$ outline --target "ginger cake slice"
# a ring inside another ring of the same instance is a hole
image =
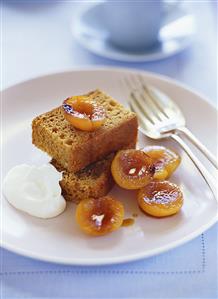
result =
[[[69,172],[76,172],[84,168],[88,165],[94,162],[102,159],[111,153],[126,147],[131,143],[136,144],[138,126],[136,114],[125,108],[114,99],[100,90],[96,90],[84,95],[87,97],[95,101],[100,105],[103,106],[106,112],[106,119],[103,125],[99,128],[92,132],[82,131],[75,128],[65,119],[62,106],[58,107],[35,118],[32,123],[32,143],[40,149],[44,151],[57,161],[57,163]]]
[[[82,200],[88,198],[98,198],[107,195],[113,186],[114,182],[111,171],[111,166],[115,153],[111,153],[103,159],[87,166],[83,169],[75,173],[66,171],[62,166],[60,166],[53,158],[50,163],[60,172],[62,172],[62,180],[60,181],[60,185],[62,189],[62,194],[66,200],[71,201],[78,203]],[[135,148],[136,144],[133,143],[128,145],[125,149],[130,149]]]
[[[114,184],[113,178],[111,172],[111,164],[114,154],[112,153],[105,158],[89,165],[83,169],[75,173],[69,172],[64,170],[53,158],[50,163],[59,171],[62,171],[62,180],[60,181],[60,185],[62,189],[62,194],[66,200],[71,201],[78,204],[82,200],[88,198],[98,198],[106,195],[110,191]]]

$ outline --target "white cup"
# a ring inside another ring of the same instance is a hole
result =
[[[164,8],[164,1],[160,0],[148,0],[140,1],[136,0],[128,1],[114,1],[105,1],[101,11],[101,18],[104,27],[108,33],[108,38],[111,43],[116,46],[123,49],[131,51],[137,50],[142,50],[154,46],[156,42],[157,44],[159,31],[164,20],[166,16],[166,11]]]

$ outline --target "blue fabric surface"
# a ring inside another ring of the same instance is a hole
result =
[[[192,241],[180,247],[158,256],[131,263],[110,266],[90,267],[66,266],[41,262],[16,255],[3,249],[1,250],[2,258],[2,298],[218,298],[217,257],[217,224],[208,231]]]

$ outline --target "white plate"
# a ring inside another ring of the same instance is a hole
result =
[[[101,10],[104,5],[104,1],[103,3],[87,3],[79,9],[73,20],[72,27],[73,35],[81,45],[90,51],[100,56],[119,61],[134,62],[141,62],[152,61],[166,58],[175,54],[183,50],[191,43],[193,35],[195,31],[195,20],[193,15],[188,13],[179,7],[162,28],[161,28],[159,36],[159,43],[150,49],[138,52],[131,52],[125,51],[116,47],[111,44],[108,37],[108,33],[99,22],[99,16],[101,16]],[[186,28],[190,28],[187,32]]]
[[[182,164],[171,179],[180,185],[184,193],[185,201],[182,211],[178,215],[163,219],[155,219],[144,215],[137,207],[134,192],[125,191],[115,187],[111,192],[124,203],[127,218],[134,212],[138,213],[135,224],[129,227],[123,227],[116,232],[106,236],[96,238],[87,236],[82,233],[75,223],[74,214],[75,206],[68,203],[67,210],[61,215],[51,220],[42,220],[27,215],[15,209],[2,197],[2,223],[1,230],[3,247],[20,254],[43,260],[61,263],[79,265],[89,265],[110,264],[130,261],[154,255],[175,247],[195,237],[210,227],[217,219],[217,202],[213,198],[202,178],[185,154],[178,149],[182,156]],[[124,69],[101,69],[95,69],[72,71],[43,76],[12,86],[2,92],[3,105],[3,177],[11,167],[21,163],[40,164],[50,159],[31,144],[31,120],[37,115],[59,105],[68,96],[87,92],[98,87],[104,90],[127,106],[126,100],[120,87],[120,79],[132,71]],[[215,153],[216,137],[215,131],[217,111],[197,94],[169,79],[149,73],[141,72],[147,82],[159,88],[175,99],[185,114],[189,128]],[[154,142],[139,134],[139,146]],[[175,148],[177,146],[167,141],[163,143]]]

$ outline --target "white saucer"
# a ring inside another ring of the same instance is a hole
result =
[[[186,48],[191,42],[193,34],[195,31],[195,23],[194,16],[186,12],[181,8],[178,7],[176,12],[169,22],[161,28],[159,38],[159,43],[154,47],[148,50],[137,52],[127,52],[112,45],[108,38],[108,34],[98,23],[99,16],[101,16],[101,10],[104,3],[103,1],[102,3],[86,4],[79,10],[74,18],[72,26],[73,34],[77,41],[87,49],[96,54],[114,60],[130,62],[142,62],[158,60],[171,56]]]

